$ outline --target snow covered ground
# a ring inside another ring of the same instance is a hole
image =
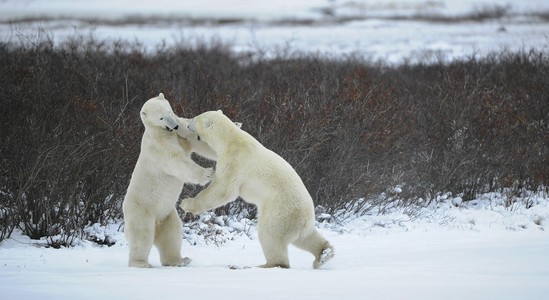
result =
[[[348,1],[340,0],[276,1],[244,0],[223,1],[213,0],[191,1],[161,0],[154,1],[60,0],[0,0],[0,41],[26,40],[30,36],[49,34],[58,44],[68,37],[83,34],[91,34],[100,39],[115,40],[119,38],[142,41],[147,49],[154,50],[158,44],[172,45],[182,40],[186,42],[208,42],[215,40],[229,44],[234,51],[241,53],[262,53],[268,55],[279,53],[291,54],[295,51],[333,56],[352,55],[393,63],[400,63],[425,58],[432,59],[443,58],[449,60],[477,54],[481,56],[504,48],[514,51],[534,48],[540,50],[549,50],[549,2],[545,0],[462,0],[458,1],[430,0],[368,0]]]
[[[504,207],[505,197],[498,194],[487,194],[472,202],[461,203],[459,198],[440,198],[437,205],[414,211],[394,209],[382,215],[372,214],[339,222],[319,224],[322,232],[336,247],[336,256],[320,270],[312,270],[312,256],[295,248],[290,248],[291,269],[261,269],[252,267],[264,262],[254,226],[240,232],[228,230],[243,227],[232,225],[219,228],[232,238],[222,243],[207,243],[198,238],[195,246],[184,240],[183,254],[194,259],[187,268],[160,267],[158,253],[154,249],[149,260],[155,267],[151,269],[127,268],[127,243],[116,225],[94,229],[99,235],[108,234],[117,242],[112,247],[100,246],[83,240],[74,248],[55,249],[39,247],[40,241],[34,241],[17,233],[0,245],[0,299],[262,299],[514,299],[547,299],[549,291],[549,196],[545,194],[532,195],[527,200],[531,207],[527,209],[523,202]],[[253,268],[232,269],[227,266],[249,267]]]

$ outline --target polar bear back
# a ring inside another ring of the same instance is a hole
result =
[[[217,172],[230,172],[234,174],[219,174],[223,177],[233,178],[226,184],[235,185],[238,190],[238,195],[246,201],[257,205],[259,211],[280,206],[283,211],[296,210],[306,218],[314,218],[314,211],[312,199],[300,177],[290,164],[277,154],[265,147],[251,135],[241,129],[219,111],[205,113],[200,117],[195,118],[200,124],[194,123],[188,126],[207,136],[205,136],[211,147],[218,155]]]
[[[304,185],[300,177],[290,164],[278,155],[265,147],[261,146],[259,150],[241,153],[242,157],[247,157],[251,163],[252,168],[241,173],[243,177],[241,182],[247,182],[242,187],[241,194],[242,198],[259,206],[266,204],[259,201],[264,198],[262,194],[268,193],[283,201],[285,199],[292,198],[299,203],[307,207],[312,205],[312,199]],[[278,201],[273,203],[275,205]]]

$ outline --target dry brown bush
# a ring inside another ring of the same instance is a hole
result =
[[[163,91],[179,115],[190,117],[207,110],[222,109],[230,118],[244,123],[243,128],[291,163],[302,177],[316,203],[333,212],[360,198],[373,205],[389,199],[377,196],[400,184],[404,192],[395,196],[405,200],[405,204],[418,203],[419,199],[432,199],[437,193],[450,191],[471,200],[477,193],[509,187],[519,190],[546,188],[549,181],[549,84],[549,62],[546,54],[538,52],[505,53],[482,59],[473,58],[448,64],[443,63],[407,65],[391,68],[349,58],[336,60],[310,56],[287,58],[245,60],[228,51],[223,45],[167,48],[160,47],[155,54],[146,53],[138,43],[119,42],[108,44],[89,37],[78,37],[59,47],[47,40],[21,46],[0,43],[0,94],[2,98],[0,128],[0,208],[1,240],[18,227],[34,238],[58,236],[52,244],[69,244],[87,224],[121,219],[121,202],[137,157],[142,130],[137,112],[145,100]],[[252,215],[254,209],[240,201],[221,209],[219,213],[238,213],[247,209]],[[195,194],[198,188],[188,186],[184,193]]]

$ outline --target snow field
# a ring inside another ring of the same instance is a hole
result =
[[[396,209],[383,215],[372,214],[338,223],[319,223],[320,230],[335,247],[336,256],[320,270],[312,269],[313,256],[290,246],[291,269],[263,269],[253,267],[265,262],[254,226],[247,223],[245,231],[239,231],[231,225],[219,227],[228,238],[213,243],[195,236],[183,241],[183,255],[192,258],[191,265],[182,268],[160,267],[158,252],[153,248],[149,260],[155,268],[149,269],[127,268],[127,244],[118,224],[92,229],[117,241],[112,247],[99,246],[84,240],[72,248],[53,249],[35,246],[42,241],[33,241],[17,233],[0,245],[0,294],[3,299],[32,299],[36,298],[75,299],[121,298],[144,299],[177,299],[190,297],[234,299],[325,299],[338,298],[402,299],[545,299],[549,291],[549,235],[546,229],[549,218],[549,199],[535,196],[531,197],[535,204],[529,209],[517,204],[511,209],[493,205],[504,199],[499,195],[486,194],[468,206],[451,197],[439,201],[437,209],[427,208],[412,219],[404,210]],[[204,216],[201,220],[208,221],[212,216]]]

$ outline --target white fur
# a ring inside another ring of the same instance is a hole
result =
[[[190,157],[193,145],[191,138],[197,140],[186,128],[181,129],[179,125],[183,120],[176,117],[164,95],[160,93],[159,97],[148,100],[141,109],[141,118],[145,128],[141,143],[141,150],[123,204],[126,237],[129,244],[129,267],[151,267],[148,261],[148,257],[153,244],[157,247],[160,254],[160,258],[162,266],[184,266],[190,262],[189,258],[181,256],[182,230],[182,223],[177,213],[175,205],[178,200],[185,182],[189,182],[204,185],[210,181],[212,170],[200,167]],[[181,136],[189,136],[188,140]]]
[[[318,268],[334,255],[332,246],[316,231],[313,201],[301,179],[292,167],[283,158],[266,148],[250,135],[241,129],[219,111],[204,113],[194,118],[188,127],[213,149],[217,157],[216,171],[211,184],[193,199],[189,198],[182,201],[181,206],[186,212],[197,214],[218,207],[234,200],[238,197],[256,205],[259,213],[258,230],[259,239],[267,262],[261,267],[289,267],[288,245],[292,244],[311,253],[316,257],[312,267]]]

